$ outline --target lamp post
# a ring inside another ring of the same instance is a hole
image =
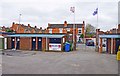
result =
[[[70,10],[73,14],[74,12],[74,19],[73,22],[74,20],[73,29],[73,50],[75,50],[75,7],[71,7]]]
[[[19,14],[19,23],[17,29],[16,28],[16,33],[18,33],[18,30],[20,26],[21,15],[23,14]],[[18,41],[17,37],[15,37],[15,51],[17,48],[17,41]]]

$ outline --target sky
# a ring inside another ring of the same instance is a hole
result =
[[[20,19],[20,23],[25,25],[29,24],[33,27],[35,26],[45,28],[47,28],[48,24],[48,23],[63,24],[65,20],[68,23],[74,23],[74,14],[70,11],[70,7],[75,7],[75,23],[83,23],[84,20],[85,22],[85,24],[90,24],[97,28],[99,28],[104,31],[110,30],[111,29],[117,27],[118,21],[118,0],[2,0],[0,3],[0,26],[2,26],[11,27],[13,22],[18,23],[19,23],[19,14],[21,14]],[[97,15],[93,16],[93,13],[98,6],[98,24],[97,21]]]

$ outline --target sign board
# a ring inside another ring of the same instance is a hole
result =
[[[61,51],[61,44],[56,44],[50,43],[49,46],[49,50],[60,51]]]

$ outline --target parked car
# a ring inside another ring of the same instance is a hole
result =
[[[87,46],[94,46],[94,41],[92,40],[88,40],[86,43]]]

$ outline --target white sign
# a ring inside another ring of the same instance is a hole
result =
[[[61,44],[56,44],[50,43],[49,46],[49,50],[60,51],[61,51]]]

